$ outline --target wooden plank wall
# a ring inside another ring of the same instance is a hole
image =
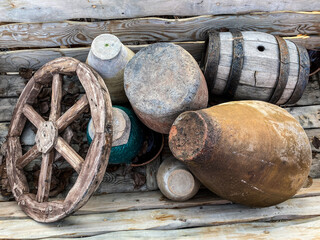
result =
[[[60,21],[68,19],[83,18],[112,19],[134,18],[148,16],[169,16],[173,15],[178,16],[216,15],[237,14],[242,14],[255,12],[294,11],[316,11],[320,9],[319,0],[299,1],[291,0],[275,2],[269,1],[262,1],[244,0],[240,1],[224,0],[204,0],[198,1],[182,0],[178,1],[172,0],[137,0],[133,1],[127,0],[100,0],[80,1],[75,4],[73,0],[16,0],[14,1],[0,1],[0,22],[38,22],[41,18],[41,22]]]
[[[124,44],[132,44],[136,42],[191,41],[201,41],[205,40],[208,30],[231,29],[235,29],[246,31],[260,31],[283,36],[294,36],[299,34],[310,35],[317,35],[320,31],[320,12],[316,13],[304,13],[287,12],[283,13],[264,13],[245,15],[230,15],[214,16],[210,15],[178,19],[154,18],[145,18],[114,20],[87,22],[72,21],[41,23],[20,23],[1,25],[0,28],[0,48],[31,47],[50,47],[80,45],[89,45],[96,36],[108,32],[116,35]]]
[[[226,31],[232,29],[259,31],[279,35],[302,45],[309,49],[320,48],[320,0],[301,1],[291,0],[284,1],[222,0],[94,0],[82,1],[62,0],[15,0],[13,1],[0,1],[0,148],[5,139],[14,106],[26,82],[18,73],[23,68],[35,70],[47,62],[61,56],[70,56],[85,62],[92,40],[98,35],[104,33],[113,33],[131,49],[136,52],[149,44],[156,42],[173,42],[183,47],[193,55],[197,61],[201,60],[208,30]],[[158,192],[118,193],[93,197],[86,206],[72,216],[60,222],[51,224],[40,224],[26,217],[15,202],[5,202],[7,199],[0,196],[0,239],[76,238],[86,236],[90,239],[125,238],[165,238],[177,239],[189,237],[244,239],[252,238],[269,239],[288,239],[288,233],[304,238],[313,238],[318,235],[320,223],[320,183],[317,178],[311,188],[301,189],[298,195],[283,204],[263,209],[244,207],[213,196],[207,192],[198,194],[194,199],[183,203],[178,203],[167,200]],[[283,106],[300,121],[310,139],[313,153],[312,177],[320,177],[320,73],[312,77],[301,100],[293,106]],[[107,173],[99,193],[117,191],[136,191],[133,179],[120,173],[125,168],[120,168],[113,173]],[[155,167],[145,167],[137,171],[152,177],[138,190],[154,190],[154,185],[148,188],[148,181],[154,181]],[[29,148],[30,139],[23,144]],[[160,164],[158,159],[154,164]]]
[[[48,48],[34,49],[24,50],[6,51],[0,52],[0,72],[18,72],[20,68],[29,68],[35,70],[37,69],[47,62],[52,60],[56,58],[66,56],[73,57],[81,61],[85,61],[87,57],[89,51],[89,47],[78,47],[74,48]],[[191,53],[197,61],[200,61],[205,50],[205,41],[195,41],[193,42],[172,42],[181,46]],[[294,38],[289,40],[302,45],[309,49],[320,47],[320,36],[310,36],[306,38]],[[147,46],[149,44],[145,44],[141,45],[128,45],[129,48],[135,52],[139,51],[142,48]]]

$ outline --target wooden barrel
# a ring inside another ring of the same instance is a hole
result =
[[[113,126],[113,131],[112,146],[109,161],[110,164],[117,164],[124,163],[129,164],[138,154],[143,144],[144,138],[144,133],[142,127],[142,125],[134,114],[132,110],[121,106],[112,106]],[[94,137],[94,126],[92,120],[90,120],[87,129],[87,138],[90,145]]]
[[[121,43],[119,39],[115,36],[111,34],[102,34],[97,37],[93,40],[89,54],[88,53],[87,64],[89,65],[97,71],[104,80],[109,91],[111,99],[114,104],[120,104],[128,102],[128,100],[125,94],[123,84],[123,79],[124,69],[129,60],[135,55],[131,50]]]
[[[308,138],[300,124],[285,110],[275,105],[260,101],[239,101],[222,104],[203,110],[185,112],[176,119],[170,131],[169,140],[169,146],[174,156],[185,163],[198,179],[209,189],[220,196],[231,201],[251,206],[264,207],[280,203],[291,197],[300,189],[307,178],[311,166],[312,158],[311,149]]]
[[[187,110],[195,110],[205,108],[208,102],[208,89],[203,75],[197,63],[191,55],[180,46],[170,43],[156,43],[144,48],[137,53],[126,66],[124,76],[125,92],[135,112],[144,124],[155,131],[166,134],[168,134],[171,126],[177,116],[181,113]]]
[[[292,104],[296,102],[300,99],[307,84],[310,67],[309,57],[306,49],[290,41],[265,33],[248,31],[244,32],[234,31],[236,32],[210,32],[208,42],[204,64],[204,72],[208,85],[210,98],[214,100],[214,96],[223,96],[229,99],[245,100],[246,99],[267,101],[278,105],[285,104]]]
[[[157,180],[158,186],[161,192],[168,198],[175,201],[185,201],[193,197],[198,191],[200,187],[200,183],[193,175],[189,170],[186,165],[176,159],[172,156],[165,159],[160,166],[157,173]]]

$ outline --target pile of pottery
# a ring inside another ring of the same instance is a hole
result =
[[[311,150],[308,138],[300,124],[285,110],[273,104],[290,104],[299,100],[308,81],[309,63],[308,55],[305,49],[291,42],[268,34],[256,32],[210,33],[203,63],[204,75],[195,59],[182,47],[169,43],[156,43],[142,49],[135,54],[120,42],[118,38],[109,34],[100,35],[94,40],[86,63],[96,70],[103,78],[109,91],[113,103],[123,107],[113,106],[113,143],[109,163],[129,163],[138,153],[144,140],[146,131],[152,131],[163,134],[169,134],[169,145],[174,157],[165,160],[159,168],[157,178],[159,187],[163,194],[171,199],[181,201],[186,200],[194,196],[202,184],[216,194],[231,201],[252,206],[268,206],[282,202],[294,195],[302,186],[307,178],[311,164]],[[250,100],[248,101],[233,101],[207,108],[209,100],[211,104],[233,100]],[[88,141],[92,140],[92,125],[88,125]]]

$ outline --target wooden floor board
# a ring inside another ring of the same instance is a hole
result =
[[[306,219],[311,219],[320,216],[320,179],[316,179],[310,188],[303,189],[293,198],[281,204],[266,208],[251,208],[236,204],[232,204],[207,193],[202,193],[192,200],[180,203],[167,200],[158,192],[119,194],[114,194],[95,196],[81,209],[75,214],[59,222],[50,224],[40,224],[26,217],[15,202],[0,202],[0,239],[17,239],[56,238],[93,236],[107,233],[111,234],[99,237],[110,237],[114,236],[127,237],[126,233],[111,233],[120,231],[141,230],[173,230],[182,228],[199,227],[212,227],[206,230],[208,234],[219,230],[223,233],[223,227],[229,228],[235,224],[239,225],[236,231],[240,231],[242,228],[249,232],[257,228],[273,228],[271,221],[298,221],[301,225]],[[161,234],[157,231],[148,231],[144,234],[156,234]],[[131,232],[132,236],[138,237],[141,233]],[[183,231],[176,234],[183,236]],[[211,226],[224,225],[218,228]],[[199,234],[197,229],[193,234]],[[281,226],[284,228],[289,226]]]
[[[235,204],[215,205],[201,206],[179,209],[164,209],[144,210],[117,212],[110,213],[88,214],[84,216],[73,215],[61,221],[50,224],[44,224],[38,223],[31,219],[12,219],[0,221],[0,239],[22,239],[26,238],[30,239],[41,238],[94,236],[100,234],[111,232],[134,230],[148,230],[152,229],[163,230],[169,230],[193,227],[204,227],[242,223],[259,222],[282,221],[311,218],[320,216],[320,196],[315,197],[299,198],[289,200],[279,205],[266,208],[251,208]]]
[[[215,239],[222,240],[233,239],[246,240],[250,239],[269,240],[307,239],[319,239],[320,225],[320,217],[315,218],[301,219],[297,220],[265,223],[266,222],[257,222],[247,223],[231,224],[219,226],[203,227],[169,230],[142,230],[113,232],[89,237],[81,238],[85,240],[125,239],[170,239],[174,240],[191,239]],[[54,238],[50,240],[56,240]],[[76,239],[81,239],[79,238],[73,238]]]

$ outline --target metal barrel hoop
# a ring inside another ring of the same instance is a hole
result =
[[[307,50],[303,47],[300,46],[296,44],[297,52],[298,50],[299,62],[299,68],[298,79],[296,85],[292,94],[288,101],[287,100],[286,104],[293,104],[297,102],[301,97],[308,83],[309,74],[310,70],[309,57]]]
[[[273,93],[270,98],[268,102],[275,104],[279,101],[286,87],[288,81],[290,66],[290,60],[288,48],[286,41],[282,38],[278,36],[275,36],[276,39],[278,43],[279,49],[279,72],[276,84]]]
[[[208,34],[207,44],[207,48],[204,60],[204,74],[208,87],[209,92],[212,93],[212,92],[214,88],[220,59],[220,33],[216,31],[209,31]]]
[[[244,58],[244,41],[242,33],[239,31],[231,31],[231,32],[233,39],[233,49],[231,67],[228,78],[226,86],[224,90],[223,95],[227,96],[229,99],[233,99],[239,83],[243,66]]]

